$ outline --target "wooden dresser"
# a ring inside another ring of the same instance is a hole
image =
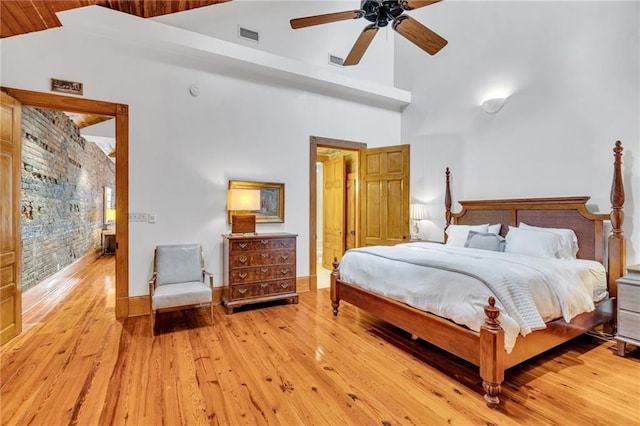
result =
[[[291,303],[298,303],[298,295],[296,291],[296,234],[282,233],[266,233],[254,235],[234,234],[223,235],[224,251],[224,276],[222,302],[227,314],[233,313],[234,308],[242,305],[286,299]]]
[[[616,339],[618,342],[618,354],[624,357],[626,344],[629,343],[640,347],[640,265],[634,265],[627,268],[627,275],[624,276],[617,280],[617,295],[618,299],[617,304],[617,330]]]

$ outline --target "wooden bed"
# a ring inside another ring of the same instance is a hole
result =
[[[331,276],[331,298],[334,316],[337,316],[340,300],[346,301],[378,317],[479,367],[487,405],[494,409],[499,403],[499,398],[505,370],[588,331],[599,325],[614,322],[615,309],[616,281],[623,274],[625,265],[625,241],[622,231],[624,193],[621,169],[622,146],[619,140],[614,147],[614,169],[611,197],[612,208],[610,214],[600,214],[590,213],[585,206],[590,197],[534,198],[473,201],[461,201],[462,209],[459,213],[451,213],[451,197],[449,171],[447,167],[445,203],[447,228],[450,224],[464,224],[501,223],[503,236],[507,231],[509,225],[516,226],[521,222],[540,227],[572,228],[577,235],[579,247],[578,258],[594,260],[604,263],[607,267],[609,298],[597,303],[594,311],[578,315],[568,323],[561,319],[546,323],[546,329],[533,332],[525,337],[519,335],[511,354],[504,350],[504,333],[498,321],[499,311],[494,305],[495,301],[491,297],[484,309],[486,317],[479,333],[440,317],[363,289],[340,279],[338,263],[334,261],[334,269]],[[604,221],[610,221],[612,229],[605,248]]]

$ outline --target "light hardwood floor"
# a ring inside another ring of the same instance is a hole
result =
[[[390,425],[489,424],[625,425],[640,424],[640,362],[637,348],[622,359],[615,354],[613,342],[604,342],[589,336],[581,337],[532,361],[507,371],[501,407],[494,411],[485,406],[476,369],[396,329],[343,302],[338,318],[332,316],[327,290],[300,294],[299,305],[271,305],[263,309],[243,308],[228,316],[217,306],[213,326],[209,322],[207,308],[159,315],[159,336],[151,338],[148,317],[131,318],[121,323],[114,319],[113,258],[100,258],[74,276],[78,286],[59,303],[49,298],[40,309],[31,309],[25,317],[27,331],[1,348],[1,425],[146,425],[209,424],[232,425]]]

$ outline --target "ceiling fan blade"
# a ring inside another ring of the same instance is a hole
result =
[[[363,10],[353,10],[351,11],[345,11],[299,18],[291,19],[290,22],[292,29],[297,29],[317,25],[352,19],[356,19],[361,17],[365,14]]]
[[[440,0],[400,0],[400,6],[405,10],[411,10],[427,6],[442,1]]]
[[[344,62],[343,61],[343,66],[355,65],[359,63],[365,52],[369,46],[371,42],[377,33],[378,29],[375,24],[371,24],[364,28],[348,55]]]
[[[394,21],[393,26],[394,30],[395,30],[407,39],[431,55],[435,54],[443,48],[449,42],[417,21],[406,15],[401,15]]]

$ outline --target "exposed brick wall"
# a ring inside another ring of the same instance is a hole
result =
[[[95,144],[84,139],[75,125],[65,114],[59,111],[23,107],[22,112],[22,174],[21,178],[22,244],[22,290],[26,291],[53,274],[91,251],[100,248],[103,217],[103,186],[115,187],[115,165]]]

